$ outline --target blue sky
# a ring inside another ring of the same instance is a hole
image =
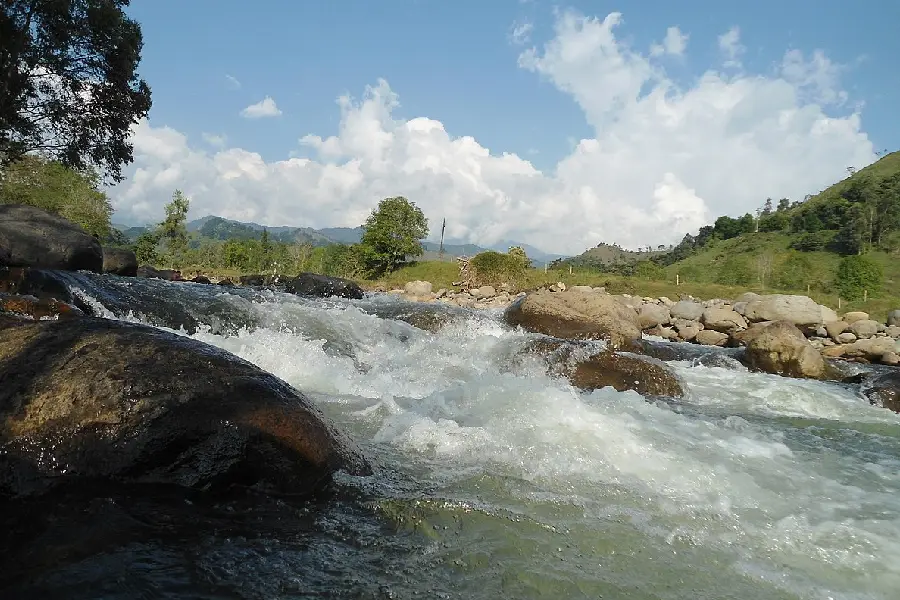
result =
[[[331,158],[297,142],[303,135],[341,136],[342,112],[335,99],[346,94],[363,103],[366,89],[384,79],[400,104],[389,111],[392,124],[423,116],[442,124],[451,141],[469,135],[493,156],[513,153],[548,178],[526,193],[520,180],[470,185],[495,209],[463,224],[466,206],[442,209],[469,192],[463,188],[442,200],[410,198],[459,219],[455,237],[488,243],[488,238],[533,235],[557,208],[561,218],[582,221],[572,203],[589,212],[615,205],[651,202],[657,189],[693,189],[704,205],[688,200],[666,200],[673,218],[659,222],[667,240],[681,237],[704,214],[747,211],[749,199],[730,205],[722,199],[731,192],[690,173],[690,168],[663,158],[642,184],[636,175],[622,176],[635,183],[601,199],[612,172],[600,181],[565,179],[578,139],[600,139],[600,146],[629,142],[630,130],[615,135],[592,110],[591,94],[604,94],[584,79],[608,76],[616,57],[593,46],[597,58],[578,81],[568,81],[564,55],[535,68],[523,67],[520,55],[531,46],[547,59],[547,43],[563,39],[559,27],[564,15],[603,21],[613,11],[623,12],[614,29],[616,52],[639,52],[664,72],[667,82],[685,93],[697,86],[700,76],[711,70],[727,74],[728,82],[777,79],[787,51],[799,50],[810,64],[815,50],[825,52],[829,88],[840,89],[843,100],[821,108],[821,118],[848,118],[855,110],[862,121],[858,128],[873,151],[900,149],[900,123],[893,113],[900,104],[900,81],[895,64],[900,52],[900,2],[867,2],[864,10],[851,10],[846,3],[805,1],[737,3],[648,1],[639,3],[573,2],[564,4],[517,0],[436,2],[423,0],[316,2],[311,1],[155,0],[135,3],[128,12],[143,25],[144,49],[140,71],[153,90],[153,105],[144,138],[177,132],[184,155],[180,165],[160,163],[159,151],[138,152],[135,167],[159,185],[122,184],[111,195],[122,220],[145,221],[160,215],[165,184],[176,183],[196,199],[192,217],[211,212],[260,220],[292,221],[291,201],[280,198],[273,209],[262,196],[288,184],[280,170],[291,157],[309,157],[321,165],[368,159],[345,151]],[[398,172],[408,172],[410,146],[404,147],[406,169],[364,171],[365,184],[337,184],[348,209],[330,205],[318,215],[307,211],[291,224],[318,226],[348,224],[370,209],[379,192],[393,195]],[[267,184],[253,188],[260,178],[243,167],[237,185],[220,191],[224,166],[207,166],[192,173],[183,165],[204,159],[216,165],[215,154],[238,148],[246,166],[249,153],[258,156]],[[823,187],[841,175],[836,165],[867,160],[865,146],[854,133],[843,157],[837,138],[819,176],[802,184]],[[472,178],[459,167],[467,161],[435,149],[427,168],[457,182]],[[580,232],[574,247],[600,236],[631,245],[648,233],[627,234],[596,222]],[[739,27],[740,68],[724,69],[720,35]],[[673,25],[687,37],[684,52],[652,57],[651,45],[660,44]],[[276,118],[246,119],[240,110],[270,96],[281,112]],[[774,177],[757,195],[799,193],[800,182],[787,186],[787,176]],[[785,132],[795,157],[806,130]],[[773,135],[758,143],[760,154],[778,149],[779,141]],[[405,191],[425,193],[438,183],[421,179]],[[531,29],[527,38],[516,43],[511,31],[522,24]],[[689,218],[670,205],[682,202],[697,214]],[[204,136],[225,136],[218,148],[204,141]],[[528,210],[532,217],[516,224],[516,210]],[[312,203],[299,188],[297,204]],[[719,169],[745,169],[747,165],[728,163]],[[797,101],[799,112],[815,99]],[[609,114],[624,127],[625,116]],[[640,88],[647,92],[655,86],[652,80]],[[584,200],[584,188],[598,197]],[[797,163],[795,169],[809,170],[812,165]],[[228,198],[216,205],[215,194]],[[317,188],[326,184],[320,172]]]

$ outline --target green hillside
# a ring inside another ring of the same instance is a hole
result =
[[[655,268],[644,266],[644,272],[652,276],[699,282],[831,294],[841,293],[837,269],[846,256],[864,255],[862,261],[880,266],[883,275],[881,284],[864,292],[875,296],[900,295],[900,153],[893,153],[815,195],[796,203],[784,198],[776,203],[770,199],[757,215],[748,214],[739,218],[719,217],[713,225],[701,228],[697,236],[688,236],[671,252],[652,259]]]

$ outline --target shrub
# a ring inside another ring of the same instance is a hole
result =
[[[791,252],[777,268],[774,278],[775,285],[780,289],[793,290],[805,290],[807,285],[812,285],[813,266],[808,257],[796,252]]]
[[[805,252],[819,251],[823,250],[834,240],[835,232],[833,231],[822,230],[811,233],[805,233],[791,243],[790,248],[798,251]]]
[[[748,285],[753,281],[756,275],[748,260],[742,257],[731,256],[725,259],[721,264],[718,269],[715,282],[727,285]]]
[[[506,254],[494,251],[487,251],[475,255],[469,262],[470,272],[476,285],[490,285],[515,282],[523,278],[526,272],[526,266],[518,253]]]
[[[636,277],[647,280],[656,281],[666,280],[666,273],[664,269],[658,265],[648,260],[646,261],[641,261],[634,265],[633,272]]]
[[[862,298],[867,290],[869,296],[875,296],[879,292],[883,277],[883,272],[881,267],[877,262],[867,255],[846,256],[839,264],[836,275],[835,286],[843,299],[850,300],[857,300]]]

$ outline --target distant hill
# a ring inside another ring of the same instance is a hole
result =
[[[668,249],[661,249],[654,251],[637,251],[624,249],[617,245],[601,243],[577,256],[560,260],[554,263],[559,266],[570,266],[578,268],[588,268],[603,271],[620,271],[637,263],[667,254]]]
[[[315,246],[325,246],[333,244],[353,244],[359,242],[363,232],[362,228],[335,227],[318,229],[303,227],[278,226],[270,227],[251,222],[242,222],[209,215],[188,222],[186,226],[189,233],[198,238],[205,238],[223,241],[230,239],[258,239],[263,229],[267,230],[270,237],[275,240],[287,243],[309,243]],[[449,261],[459,256],[471,256],[490,249],[506,252],[510,246],[522,246],[537,267],[562,256],[544,252],[531,245],[513,242],[501,241],[488,248],[472,244],[444,242],[444,258]],[[142,233],[149,231],[148,227],[133,227],[117,224],[112,225],[123,232],[132,242]],[[439,260],[440,243],[427,241],[423,243],[426,253],[422,260]]]

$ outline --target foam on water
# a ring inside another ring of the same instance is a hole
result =
[[[254,303],[260,323],[223,336],[203,327],[192,336],[230,351],[275,374],[309,394],[390,470],[404,473],[423,490],[452,502],[478,501],[488,513],[503,508],[569,533],[576,564],[613,523],[626,522],[642,544],[659,552],[702,551],[702,560],[723,560],[722,568],[763,585],[759,598],[776,589],[793,598],[891,598],[900,585],[900,416],[869,405],[848,387],[682,363],[670,363],[687,384],[690,394],[681,404],[650,403],[635,393],[605,389],[583,394],[531,362],[512,360],[531,337],[502,325],[495,315],[470,313],[434,334],[368,313],[365,303],[307,301],[275,294]],[[555,522],[547,503],[573,512],[562,522]],[[634,577],[653,566],[637,557]],[[682,575],[694,568],[687,562],[676,567]]]

